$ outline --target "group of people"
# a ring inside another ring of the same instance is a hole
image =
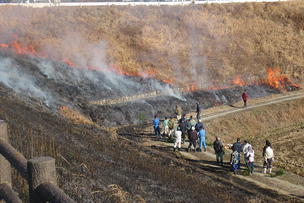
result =
[[[240,167],[240,162],[241,152],[243,152],[244,156],[245,164],[247,165],[248,164],[251,169],[251,173],[253,173],[254,169],[254,163],[255,153],[253,148],[251,144],[246,139],[244,142],[244,147],[240,142],[240,137],[236,140],[238,141],[233,144],[232,148],[233,152],[232,151],[230,162],[231,168],[235,175],[236,173],[237,175],[237,169],[241,168]],[[269,173],[273,172],[272,171],[272,163],[274,159],[274,155],[273,150],[271,144],[269,140],[266,140],[266,143],[263,149],[263,155],[262,153],[264,160],[263,169],[263,173],[267,173],[267,168],[269,168]]]
[[[187,134],[189,141],[189,145],[187,150],[189,153],[193,145],[194,151],[196,153],[196,143],[199,139],[199,151],[202,151],[203,145],[206,152],[206,148],[205,135],[206,135],[205,128],[200,118],[201,109],[198,101],[196,104],[197,106],[196,110],[197,116],[197,123],[192,116],[187,120],[186,115],[182,115],[182,110],[180,106],[176,104],[176,109],[175,111],[177,119],[176,123],[173,116],[169,118],[166,116],[163,122],[162,128],[162,132],[160,132],[160,120],[156,115],[153,122],[156,138],[164,137],[173,137],[173,135],[175,139],[174,146],[174,152],[177,148],[180,152],[181,146],[185,141]],[[176,131],[175,128],[177,124]]]
[[[174,151],[178,150],[179,152],[181,149],[181,144],[185,143],[186,135],[188,135],[189,143],[187,150],[190,153],[192,145],[196,153],[196,144],[199,139],[199,150],[201,153],[204,145],[204,151],[208,150],[207,149],[205,138],[206,134],[204,125],[201,121],[200,117],[201,109],[199,102],[196,103],[197,122],[196,123],[192,116],[188,120],[184,114],[182,117],[182,110],[180,106],[176,104],[176,108],[175,112],[177,116],[177,122],[178,126],[175,132],[175,126],[176,124],[172,115],[170,118],[166,117],[163,123],[162,133],[161,134],[159,124],[160,122],[156,115],[153,122],[155,134],[158,138],[163,136],[168,137],[174,136],[175,140],[174,145]],[[232,171],[237,175],[237,170],[240,166],[241,151],[244,155],[245,162],[251,169],[251,174],[254,170],[254,163],[255,153],[253,148],[251,144],[246,139],[243,147],[240,141],[240,138],[238,138],[231,148],[233,151],[231,154],[230,163]],[[266,144],[263,149],[264,164],[263,165],[263,173],[266,173],[268,167],[270,174],[272,171],[272,163],[274,159],[272,147],[269,141],[270,140],[266,140]],[[223,145],[218,136],[217,137],[213,144],[214,152],[215,150],[217,164],[223,166]],[[242,95],[244,103],[244,108],[248,107],[247,106],[247,99],[248,97],[246,89]]]

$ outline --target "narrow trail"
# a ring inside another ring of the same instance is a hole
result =
[[[263,188],[272,190],[282,194],[300,198],[302,200],[304,200],[304,177],[299,176],[285,171],[285,175],[272,178],[269,173],[263,175],[262,170],[262,165],[255,163],[255,168],[254,173],[249,176],[243,176],[242,174],[245,168],[244,163],[244,158],[242,153],[241,156],[241,168],[238,173],[235,177],[255,184]],[[201,116],[201,120],[205,121],[229,114],[247,110],[250,109],[282,102],[293,100],[300,99],[304,97],[304,90],[299,91],[290,93],[282,95],[278,95],[273,98],[265,99],[262,101],[252,101],[252,105],[250,102],[247,108],[243,108],[241,101],[235,105],[227,106],[220,108],[216,109],[212,109],[209,113],[207,109]],[[189,142],[185,141],[182,145],[182,149],[179,153],[183,156],[188,159],[197,161],[205,168],[220,170],[225,173],[228,173],[230,157],[230,152],[224,155],[224,167],[216,165],[216,157],[213,148],[207,146],[207,152],[192,152],[188,153],[186,150],[188,147]],[[155,145],[156,146],[168,149],[173,151],[173,143],[166,143],[166,138],[157,139],[154,135],[153,127],[144,129],[145,133],[152,135],[152,136],[144,140],[144,145],[149,146]],[[187,115],[187,119],[191,114],[194,118],[197,113],[191,113]],[[277,171],[279,169],[274,168],[273,171]]]

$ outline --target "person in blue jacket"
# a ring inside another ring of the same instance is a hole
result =
[[[202,147],[204,144],[204,150],[206,153],[206,149],[205,134],[206,134],[204,128],[203,130],[203,126],[200,126],[200,130],[198,134],[199,140],[199,149],[201,153],[202,151]]]
[[[155,119],[153,121],[154,128],[155,132],[155,136],[160,137],[160,133],[159,122],[159,118],[158,120],[157,115],[155,115]]]

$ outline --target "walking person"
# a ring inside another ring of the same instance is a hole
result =
[[[196,113],[197,111],[197,116],[196,116],[199,121],[200,117],[201,109],[199,102],[196,102],[197,108]]]
[[[274,155],[272,147],[270,142],[268,141],[270,140],[266,140],[266,144],[263,149],[264,164],[263,165],[263,173],[265,174],[267,170],[267,167],[269,167],[269,173],[273,172],[272,171],[272,164],[274,157]]]
[[[215,141],[214,141],[213,145],[215,152],[216,156],[217,164],[223,166],[223,145],[220,140],[220,137],[217,136]],[[219,161],[219,157],[220,159],[222,161]]]
[[[238,159],[239,165],[238,163],[238,168],[240,168],[240,155],[242,148],[242,144],[240,142],[240,138],[237,138],[237,143],[236,141],[233,145],[233,149],[238,152]]]
[[[247,90],[244,90],[243,95],[242,93],[242,98],[244,102],[244,108],[248,107],[247,106],[247,101],[248,97]]]
[[[155,115],[155,120],[154,118],[153,123],[154,127],[155,135],[157,138],[160,137],[160,133],[159,122],[159,118],[158,120],[157,115]]]
[[[249,165],[251,169],[251,173],[253,173],[254,169],[254,160],[255,154],[254,156],[254,151],[251,145],[250,144],[247,148],[247,151],[245,157],[246,155],[247,162]]]
[[[206,149],[205,134],[206,134],[204,128],[203,130],[203,126],[200,126],[200,131],[198,132],[199,142],[199,151],[202,152],[202,146],[204,146],[204,150],[206,153]]]
[[[232,146],[233,151],[231,155],[230,163],[232,171],[233,171],[236,176],[237,173],[237,171],[239,163],[238,157],[239,159],[239,154],[237,150],[233,147]]]
[[[196,127],[192,126],[190,132],[188,132],[188,137],[190,142],[188,148],[188,150],[186,151],[190,152],[191,148],[192,144],[194,148],[194,152],[196,152],[196,142],[198,138],[197,131],[196,133],[195,128]]]
[[[178,105],[176,105],[176,109],[175,112],[177,116],[177,121],[179,122],[182,116],[182,110],[180,106]]]
[[[251,146],[253,150],[253,147],[252,146],[248,141],[248,140],[243,141],[245,142],[245,144],[243,148],[244,159],[246,164],[247,164],[248,160],[246,156],[246,155],[248,151],[248,147]]]
[[[162,133],[163,137],[165,137],[169,134],[169,130],[168,123],[169,121],[167,116],[165,116],[165,119],[163,123],[163,132]]]
[[[180,151],[181,147],[181,142],[182,132],[180,131],[180,127],[177,127],[177,131],[175,133],[175,138],[174,149],[174,153],[176,150],[177,144],[178,146],[178,151]]]
[[[174,120],[172,116],[171,116],[169,121],[168,124],[169,132],[168,136],[170,137],[173,133],[175,126]]]

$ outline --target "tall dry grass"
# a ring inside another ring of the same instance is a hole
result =
[[[0,11],[1,43],[6,43],[12,38],[12,34],[18,34],[20,42],[25,46],[33,45],[36,50],[59,56],[69,56],[72,61],[77,61],[80,55],[89,61],[99,56],[104,50],[106,55],[106,63],[112,62],[128,72],[149,71],[157,71],[157,78],[168,80],[173,78],[173,82],[177,84],[187,81],[205,82],[210,83],[215,80],[228,81],[238,75],[245,79],[254,76],[264,75],[266,67],[278,67],[296,82],[301,83],[303,79],[303,52],[304,4],[300,1],[290,1],[273,3],[213,4],[166,7],[146,7],[142,6],[134,7],[120,7],[66,8],[62,7],[37,9],[7,6],[1,6]],[[99,46],[100,41],[106,42],[105,46]]]

